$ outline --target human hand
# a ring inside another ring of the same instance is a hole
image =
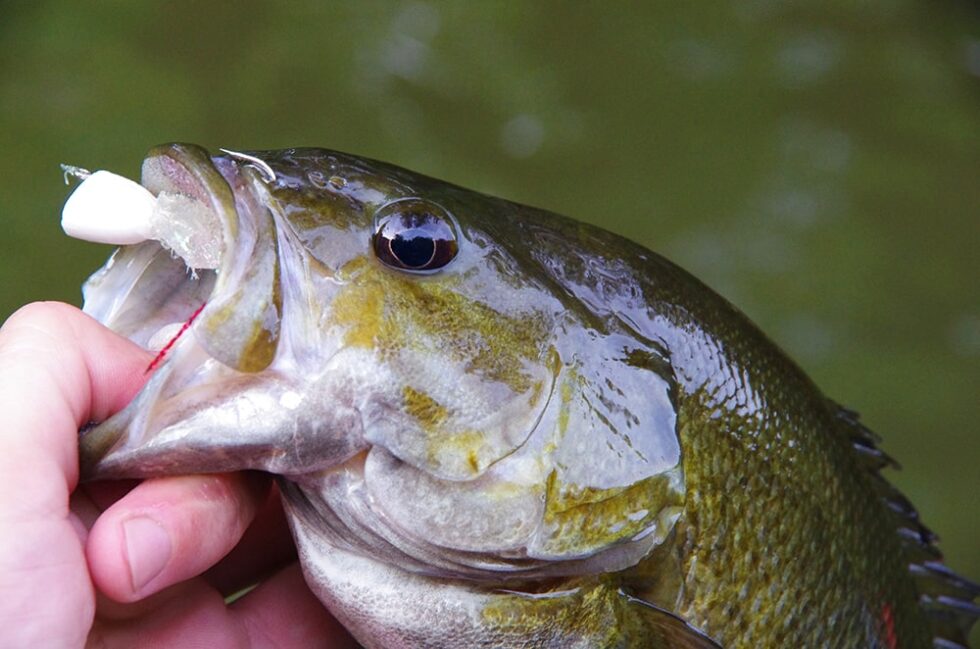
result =
[[[145,381],[151,354],[109,331],[70,305],[40,302],[20,309],[0,328],[0,411],[5,419],[0,434],[0,586],[0,647],[168,647],[181,646],[234,647],[345,647],[357,645],[308,590],[302,579],[276,494],[266,476],[247,473],[170,477],[134,483],[95,483],[78,487],[77,431],[85,422],[102,420],[124,407]],[[228,606],[224,597],[264,578],[258,587]]]

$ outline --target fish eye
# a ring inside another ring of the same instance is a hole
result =
[[[382,263],[396,269],[413,272],[431,272],[442,268],[454,259],[458,251],[457,237],[452,219],[444,209],[434,203],[419,199],[402,199],[387,204],[381,207],[375,216],[375,232],[373,236],[373,246],[375,254]]]

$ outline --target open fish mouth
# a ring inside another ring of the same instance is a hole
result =
[[[267,367],[275,356],[282,310],[277,241],[271,215],[255,194],[256,174],[227,159],[211,159],[203,149],[185,145],[169,145],[150,152],[143,165],[143,187],[157,199],[152,215],[145,217],[148,241],[120,248],[105,267],[93,276],[85,285],[85,312],[147,349],[162,350],[175,339],[177,333],[193,326],[196,331],[221,329],[222,336],[197,335],[198,340],[210,355],[231,368],[244,372],[257,372]]]
[[[313,424],[301,420],[311,409],[301,402],[310,399],[280,365],[291,365],[287,354],[281,354],[283,303],[279,233],[263,193],[268,177],[264,170],[230,157],[211,157],[202,147],[173,143],[150,151],[142,167],[142,184],[158,201],[148,230],[153,238],[120,248],[84,286],[85,312],[120,334],[157,354],[147,371],[154,373],[143,390],[125,410],[83,434],[79,449],[83,477],[112,477],[137,472],[142,475],[182,472],[259,468],[279,473],[308,470],[308,462],[332,462],[337,451],[323,448],[341,435],[296,436],[291,451],[283,451],[274,431]],[[344,437],[349,438],[353,418],[348,412]],[[356,452],[344,444],[343,457]],[[316,428],[332,425],[328,418]]]

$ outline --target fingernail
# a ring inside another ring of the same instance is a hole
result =
[[[125,544],[126,557],[129,567],[133,592],[138,593],[154,578],[160,573],[171,557],[171,542],[169,534],[158,522],[149,517],[141,516],[128,519],[122,526]]]

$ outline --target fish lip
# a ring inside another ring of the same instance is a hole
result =
[[[237,239],[241,234],[241,223],[247,215],[241,212],[234,187],[242,184],[235,165],[222,165],[223,159],[211,156],[204,148],[191,144],[173,143],[156,147],[150,150],[144,160],[141,171],[141,184],[155,195],[165,192],[187,195],[206,205],[216,214],[221,225],[221,255],[216,275],[227,275],[232,273],[237,261]]]

